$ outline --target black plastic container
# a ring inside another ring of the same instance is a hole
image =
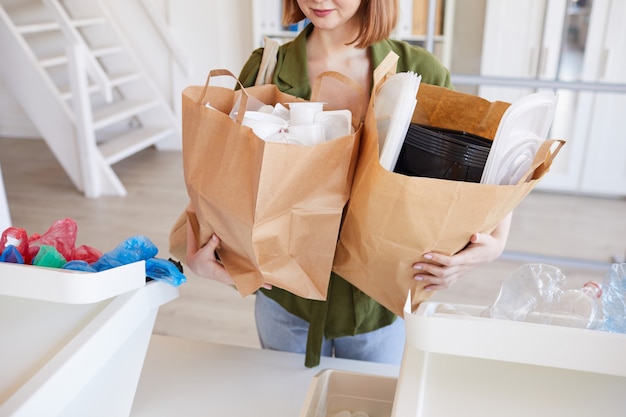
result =
[[[472,182],[480,182],[480,181],[492,142],[491,140],[464,132],[423,126],[416,124],[411,124],[409,128],[397,162],[394,171],[405,175]]]

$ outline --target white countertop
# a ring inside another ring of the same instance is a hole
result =
[[[216,416],[295,417],[299,415],[312,379],[316,374],[324,369],[333,369],[396,377],[399,373],[399,366],[332,358],[322,358],[320,366],[308,369],[304,365],[304,355],[193,341],[164,336],[152,335],[130,417],[197,417]]]

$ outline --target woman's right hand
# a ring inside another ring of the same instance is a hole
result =
[[[217,259],[215,250],[220,246],[220,241],[217,235],[213,234],[207,243],[203,247],[199,248],[193,231],[188,221],[187,226],[187,245],[186,252],[187,264],[194,273],[201,277],[211,279],[229,285],[234,285],[234,281],[221,262]]]

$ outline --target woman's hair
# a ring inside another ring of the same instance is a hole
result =
[[[398,14],[398,0],[362,0],[361,4],[357,12],[357,16],[361,23],[359,31],[356,38],[350,43],[361,49],[383,40],[389,37],[397,22]],[[286,26],[300,22],[306,17],[299,7],[297,0],[283,0],[283,10],[282,23]]]

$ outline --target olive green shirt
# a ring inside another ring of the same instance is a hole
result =
[[[293,314],[309,322],[310,326],[307,343],[305,365],[311,367],[319,365],[322,339],[322,335],[329,339],[360,334],[375,330],[390,324],[397,318],[394,314],[333,272],[330,278],[327,301],[319,301],[302,298],[279,288],[261,291]],[[430,53],[424,49],[397,40],[385,40],[370,46],[372,62],[374,68],[380,64],[391,50],[399,56],[397,64],[397,72],[414,72],[422,76],[422,82],[451,88],[449,71]],[[309,101],[311,93],[307,67],[306,46],[306,38],[314,27],[309,24],[294,40],[279,47],[272,83],[276,85],[280,91]],[[254,50],[242,69],[239,78],[244,87],[254,86],[263,54],[263,48]]]

